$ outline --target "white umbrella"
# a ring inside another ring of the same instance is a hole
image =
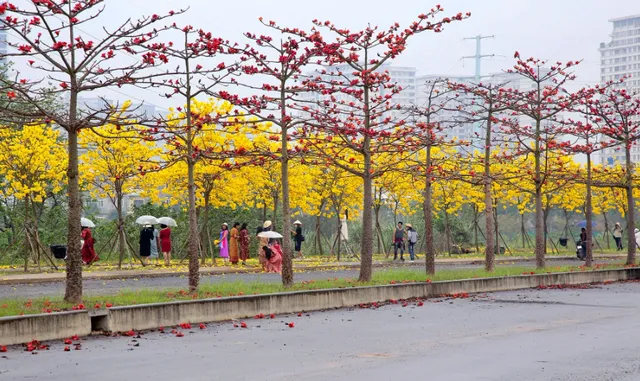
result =
[[[94,228],[95,226],[95,224],[90,220],[86,218],[81,218],[81,226],[85,227]]]
[[[136,219],[136,223],[142,225],[153,225],[158,224],[158,220],[154,217],[153,216],[145,215],[146,216],[141,216]]]
[[[176,227],[177,225],[176,221],[172,218],[168,217],[161,217],[157,219],[157,220],[159,224],[162,224],[167,226]]]
[[[274,231],[266,231],[258,234],[257,236],[263,238],[283,238],[283,236],[281,234]]]

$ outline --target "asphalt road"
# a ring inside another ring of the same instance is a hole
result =
[[[113,294],[121,290],[150,289],[183,288],[187,286],[187,276],[169,276],[168,277],[110,280],[93,280],[89,279],[84,281],[84,292],[88,295]],[[64,282],[59,282],[24,284],[0,285],[0,298],[34,298],[64,295]],[[201,284],[205,284],[230,281],[277,283],[282,281],[279,274],[226,274],[224,275],[204,275],[201,279]],[[297,273],[293,276],[296,281],[318,280],[332,278],[357,278],[360,270],[354,269],[352,270],[317,271]],[[466,269],[473,268],[481,268],[483,265],[439,265],[438,269],[451,268]],[[548,266],[580,265],[580,261],[556,261],[550,262]],[[533,262],[523,262],[515,264],[497,266],[534,266]],[[416,271],[424,271],[422,266],[411,266]]]
[[[248,329],[234,328],[232,323],[210,324],[204,331],[197,328],[183,331],[184,337],[154,332],[145,333],[139,339],[95,337],[83,340],[81,351],[64,352],[62,342],[52,343],[51,349],[34,355],[12,346],[0,359],[0,379],[17,380],[41,379],[51,381],[86,380],[98,381],[123,380],[150,381],[197,380],[369,381],[427,379],[454,381],[482,380],[573,381],[630,381],[640,379],[640,342],[637,335],[640,330],[640,283],[623,283],[582,290],[530,290],[482,295],[468,299],[428,301],[421,307],[413,303],[409,306],[391,305],[375,309],[347,309],[298,315],[278,316],[272,320],[246,319]],[[287,326],[288,322],[296,323],[294,329]]]

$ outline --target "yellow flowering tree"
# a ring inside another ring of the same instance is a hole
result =
[[[11,197],[23,201],[24,205],[25,257],[25,272],[28,268],[29,256],[32,255],[39,267],[42,254],[50,258],[40,242],[38,231],[37,205],[42,204],[49,195],[57,193],[62,190],[65,178],[65,169],[67,164],[66,151],[62,142],[59,132],[45,125],[26,125],[20,128],[6,128],[0,129],[0,191],[4,197]]]
[[[141,189],[141,182],[148,171],[154,171],[159,169],[159,163],[153,159],[161,152],[155,142],[149,139],[142,139],[135,131],[121,131],[119,126],[109,124],[94,129],[94,133],[80,133],[79,146],[85,151],[80,158],[80,167],[81,180],[87,186],[91,196],[95,198],[108,198],[116,209],[118,218],[116,235],[117,235],[119,258],[118,265],[120,269],[125,256],[125,244],[132,245],[126,242],[125,223],[126,212],[123,208],[123,196],[139,193]]]

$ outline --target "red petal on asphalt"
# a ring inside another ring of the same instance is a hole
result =
[[[0,346],[0,352],[5,353],[3,352],[7,352],[7,347],[5,346]]]
[[[290,322],[289,324],[288,322],[288,327],[290,328],[294,328],[295,325],[294,322]]]
[[[202,323],[199,325],[200,330],[201,329],[202,330],[206,328],[206,325]]]
[[[181,332],[177,332],[176,335],[176,337],[182,337],[185,335]]]
[[[275,314],[270,314],[270,318],[273,319],[275,319],[276,315],[275,317]]]
[[[245,322],[241,322],[240,326],[242,327],[240,328],[247,328],[247,324]]]
[[[421,306],[420,307],[424,305],[425,304],[421,301],[417,303],[417,306]]]
[[[68,352],[69,350],[70,352],[70,347],[69,346],[65,346],[64,349],[64,351]]]

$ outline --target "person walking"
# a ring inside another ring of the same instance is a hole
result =
[[[153,261],[154,258],[155,260],[156,267],[160,265],[159,260],[159,246],[160,248],[159,239],[159,231],[154,227],[156,226],[151,226],[151,229],[153,229],[153,238],[151,239],[150,248],[150,257]]]
[[[223,258],[225,265],[229,257],[229,245],[228,241],[229,235],[228,225],[227,223],[223,223],[221,229],[219,241],[219,247],[220,249],[219,256]]]
[[[142,260],[144,266],[148,265],[149,261],[149,258],[151,254],[151,242],[154,237],[153,232],[154,228],[150,225],[146,225],[140,232],[139,242],[140,256]]]
[[[239,232],[239,238],[240,248],[239,257],[242,262],[242,266],[246,265],[246,261],[249,257],[249,253],[250,237],[247,226],[247,223],[243,223]]]
[[[620,223],[615,223],[615,226],[612,234],[614,239],[616,243],[616,246],[618,251],[623,250],[622,239],[623,230],[622,229]]]
[[[81,250],[82,260],[85,265],[89,265],[94,262],[99,260],[94,248],[95,241],[92,235],[90,227],[82,227],[81,234],[81,238],[83,242]]]
[[[164,258],[164,262],[165,266],[170,266],[172,245],[171,244],[171,229],[167,225],[161,224],[161,229],[159,233],[160,245],[162,253]]]
[[[236,222],[233,226],[230,232],[229,249],[229,253],[230,261],[232,265],[237,265],[239,261],[239,230],[240,224]]]
[[[259,237],[259,242],[258,249],[259,247],[258,256],[258,260],[262,267],[263,271],[266,271],[266,261],[267,263],[266,253],[263,247],[268,247],[269,243],[269,238],[263,237]],[[272,230],[272,221],[268,220],[264,222],[264,223],[262,228],[260,232],[264,232]]]
[[[415,253],[415,249],[414,247],[417,242],[418,237],[417,235],[417,231],[413,228],[411,224],[407,223],[406,225],[407,231],[408,249],[410,256],[410,262],[414,262],[416,258]]]
[[[303,256],[301,252],[301,247],[302,243],[305,239],[302,233],[302,223],[298,220],[294,221],[295,231],[293,232],[294,236],[295,250],[295,254],[296,258],[303,258]]]
[[[393,242],[394,250],[394,262],[397,258],[398,251],[400,251],[400,260],[404,262],[403,253],[404,255],[404,241],[405,233],[403,227],[403,223],[399,221],[395,230]]]
[[[271,245],[265,246],[262,248],[265,253],[265,260],[266,258],[265,267],[265,271],[271,273],[281,273],[282,269],[282,259],[283,259],[281,247],[277,241],[274,241]]]

